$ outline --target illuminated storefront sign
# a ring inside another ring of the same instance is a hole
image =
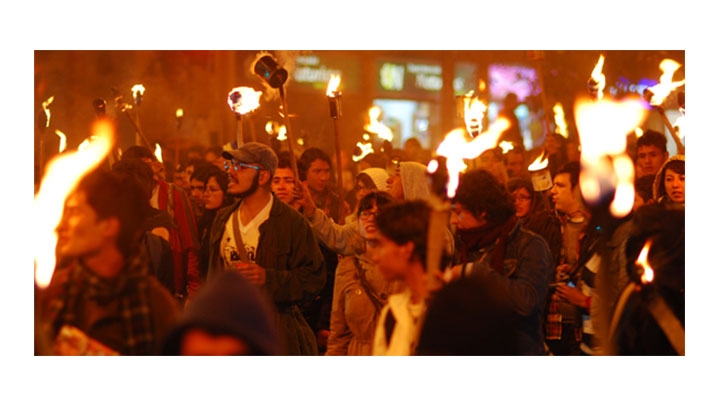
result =
[[[442,71],[442,66],[438,64],[390,61],[379,61],[378,82],[379,90],[390,92],[403,92],[431,94],[439,93],[443,86]]]
[[[351,57],[340,57],[336,55],[316,55],[315,54],[298,56],[295,60],[296,65],[291,74],[293,82],[302,86],[325,90],[329,80],[333,74],[342,76],[342,91],[355,91],[359,88],[360,66],[359,61]]]

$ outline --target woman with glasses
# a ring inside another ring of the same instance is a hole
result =
[[[388,296],[403,289],[402,283],[385,281],[377,266],[369,258],[373,242],[377,237],[377,228],[375,220],[378,212],[392,202],[393,198],[387,192],[374,190],[364,195],[359,202],[355,225],[359,233],[365,241],[364,246],[351,255],[343,256],[340,260],[336,271],[328,342],[326,355],[371,355],[376,323],[381,310],[387,301]]]
[[[531,180],[523,178],[513,178],[508,181],[507,186],[513,200],[515,207],[515,214],[518,220],[525,229],[532,231],[543,237],[549,245],[552,256],[556,263],[559,259],[562,246],[561,224],[559,219],[550,208],[547,199],[543,193],[535,191]]]

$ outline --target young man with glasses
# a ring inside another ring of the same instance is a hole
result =
[[[268,293],[278,312],[278,325],[286,344],[284,355],[316,355],[318,350],[314,334],[299,309],[299,305],[315,296],[323,287],[326,281],[324,260],[310,226],[302,215],[273,196],[271,189],[272,178],[278,164],[278,159],[273,149],[261,143],[251,142],[243,145],[238,149],[223,152],[226,170],[229,178],[228,193],[238,199],[235,203],[219,211],[211,228],[208,280],[225,270],[237,271]]]

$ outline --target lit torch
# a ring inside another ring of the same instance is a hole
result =
[[[594,99],[599,100],[603,98],[603,92],[606,82],[605,75],[601,72],[604,64],[604,56],[605,55],[601,54],[596,65],[593,70],[590,78],[587,83],[588,90],[590,94]]]
[[[133,110],[133,106],[125,102],[123,97],[116,88],[111,88],[115,96],[114,100],[116,109],[121,112],[124,113],[136,131],[136,145],[144,144],[147,148],[152,148],[152,144],[145,136],[140,126],[139,121],[132,117],[129,111]],[[103,99],[97,99],[94,103],[98,117],[104,116],[105,105]],[[141,101],[142,95],[138,90],[140,97],[136,102]],[[137,89],[134,85],[133,89]],[[140,86],[142,85],[135,85]],[[138,118],[139,120],[139,113]]]
[[[393,138],[393,134],[391,129],[379,121],[380,116],[382,112],[381,108],[377,106],[372,106],[368,111],[369,122],[364,129],[369,132],[375,134],[380,138],[389,142],[392,142]]]
[[[332,74],[328,84],[326,94],[328,99],[330,115],[334,123],[335,147],[336,151],[337,171],[337,179],[338,195],[342,198],[344,189],[342,183],[342,166],[338,119],[341,115],[341,111],[340,98],[342,94],[338,89],[340,82],[340,75]],[[345,215],[341,212],[339,216],[340,220],[340,224],[343,224]]]
[[[590,205],[603,206],[608,196],[612,195],[611,214],[617,218],[627,215],[631,211],[634,194],[634,167],[631,160],[626,153],[627,134],[632,132],[646,117],[647,111],[640,100],[632,98],[619,102],[604,100],[595,101],[579,100],[575,107],[576,122],[582,146],[580,184],[583,197]]]
[[[244,142],[242,124],[241,120],[242,116],[254,110],[259,107],[259,99],[262,92],[260,91],[256,91],[252,88],[246,87],[236,87],[229,92],[227,101],[230,108],[234,113],[236,118],[236,140],[238,149]]]
[[[52,96],[42,103],[42,107],[45,115],[46,117],[45,128],[49,128],[50,124],[51,114],[49,107],[49,106],[54,100],[54,96]]]
[[[36,221],[35,262],[35,276],[36,284],[41,288],[45,288],[50,283],[57,261],[56,255],[57,235],[56,230],[62,218],[65,200],[85,174],[97,167],[109,153],[114,143],[114,135],[111,124],[105,122],[98,122],[93,129],[95,134],[84,148],[75,152],[58,155],[48,164],[47,172],[44,176],[34,202],[34,216]]]
[[[482,122],[488,107],[476,97],[473,96],[474,92],[470,91],[464,98],[464,121],[468,132],[472,138],[476,137],[482,130]]]
[[[650,265],[648,259],[648,255],[652,243],[649,239],[644,245],[635,263],[637,265],[641,267],[643,271],[640,278],[643,284],[647,284],[652,282],[654,278],[654,271]]]
[[[45,149],[45,132],[50,125],[51,112],[50,111],[49,106],[54,100],[54,95],[45,100],[42,104],[42,110],[39,114],[37,124],[39,128],[39,144],[40,148],[39,155],[39,173],[41,177],[44,171]]]
[[[179,164],[180,146],[180,139],[182,123],[184,112],[182,108],[178,108],[176,111],[177,128],[175,138],[176,142],[175,143],[175,152],[174,159],[175,165]]]
[[[161,163],[163,162],[162,149],[160,145],[156,143],[155,146],[154,154],[158,161]]]
[[[54,131],[59,138],[59,142],[58,153],[61,153],[66,149],[67,145],[67,138],[65,134],[59,130]]]
[[[131,89],[135,106],[136,123],[138,130],[136,133],[136,144],[139,145],[143,142],[140,129],[141,125],[140,108],[145,90],[144,86],[141,84],[135,84]]]
[[[549,160],[544,150],[543,153],[539,156],[528,166],[528,170],[531,176],[532,185],[534,190],[540,192],[548,190],[553,187],[553,180],[548,166]]]
[[[664,59],[659,66],[663,73],[658,84],[645,90],[644,97],[656,111],[658,111],[665,125],[669,130],[677,146],[677,153],[681,155],[685,155],[685,148],[676,130],[667,117],[662,105],[667,96],[675,89],[685,84],[685,79],[678,82],[673,82],[673,76],[675,72],[681,65],[676,61],[669,59]]]
[[[567,139],[569,135],[563,107],[561,103],[557,102],[553,107],[555,127],[555,131]]]
[[[375,152],[374,151],[372,143],[366,141],[370,140],[367,138],[365,143],[358,141],[356,144],[355,151],[352,157],[352,160],[357,163],[363,159],[370,154]],[[363,134],[366,135],[368,134]]]
[[[261,52],[252,65],[252,72],[262,80],[264,84],[268,85],[271,89],[277,89],[281,100],[282,111],[281,112],[285,122],[286,134],[289,146],[289,154],[293,173],[296,179],[300,179],[294,150],[296,143],[295,139],[291,130],[290,114],[284,87],[289,75],[288,71],[276,61],[272,55]]]

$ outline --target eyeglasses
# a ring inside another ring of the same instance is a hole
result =
[[[370,218],[371,216],[375,218],[377,217],[378,211],[369,211],[365,210],[367,211],[361,211],[360,214],[360,218],[365,219],[365,220]]]
[[[513,195],[512,197],[513,201],[519,201],[517,200],[523,201],[527,201],[531,200],[532,197],[530,196],[523,195],[517,194],[519,195]]]
[[[225,171],[227,171],[232,167],[233,167],[235,171],[237,171],[241,168],[246,169],[252,168],[250,169],[260,170],[260,167],[257,165],[253,165],[232,160],[231,162],[227,161],[225,161],[224,166]],[[232,163],[232,166],[229,164]]]

